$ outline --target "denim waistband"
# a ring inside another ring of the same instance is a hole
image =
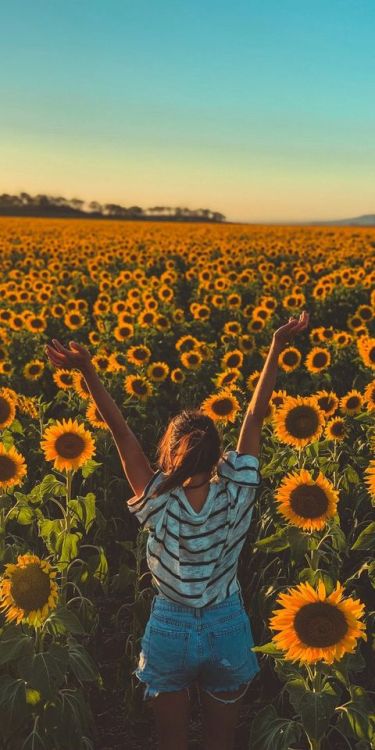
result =
[[[156,594],[152,602],[151,608],[151,612],[156,608],[157,610],[165,612],[178,612],[190,614],[193,614],[198,617],[202,616],[202,612],[215,611],[217,610],[224,611],[237,603],[241,603],[244,608],[244,604],[242,591],[238,590],[217,604],[199,607],[194,607],[174,602],[159,594]]]

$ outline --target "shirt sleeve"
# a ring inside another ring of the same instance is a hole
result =
[[[228,481],[228,486],[237,502],[242,502],[246,500],[253,500],[257,489],[261,483],[261,477],[259,469],[259,458],[250,454],[246,454],[238,453],[235,449],[224,452],[217,465],[217,472],[218,476]]]
[[[149,481],[144,490],[140,498],[136,501],[137,495],[133,496],[127,500],[127,505],[130,512],[135,514],[141,525],[145,529],[154,530],[157,522],[168,500],[168,493],[159,495],[151,498],[150,496],[165,477],[165,476],[159,469]]]

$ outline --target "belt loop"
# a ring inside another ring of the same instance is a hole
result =
[[[155,594],[151,604],[151,608],[150,613],[151,615],[154,609],[157,597],[157,594]]]

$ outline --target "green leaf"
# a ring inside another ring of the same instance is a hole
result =
[[[358,474],[354,468],[350,465],[348,465],[345,470],[345,474],[349,483],[356,484],[360,483],[360,478]]]
[[[332,544],[333,548],[341,552],[347,549],[347,540],[345,534],[341,528],[338,524],[332,524],[329,532],[332,539]]]
[[[375,521],[373,521],[361,532],[354,543],[351,548],[353,550],[373,550],[375,546]]]
[[[303,559],[306,552],[308,548],[308,542],[309,536],[305,533],[296,527],[291,525],[287,527],[287,536],[291,550],[292,558],[297,562]]]
[[[98,681],[100,676],[96,665],[88,653],[83,646],[72,639],[69,639],[68,645],[69,657],[69,663],[72,670],[79,681]]]
[[[276,644],[272,641],[267,643],[260,646],[253,646],[251,650],[255,652],[263,653],[272,656],[276,658],[284,656],[284,652],[278,648]]]
[[[18,630],[11,629],[10,633],[6,631],[1,635],[0,642],[0,665],[2,665],[30,656],[33,651],[34,646],[34,642],[32,638],[23,633]]]
[[[52,520],[48,519],[44,519],[38,523],[39,529],[39,534],[44,541],[50,553],[56,553],[61,548],[62,542],[62,536],[65,532],[64,527],[65,529],[64,519],[58,519]]]
[[[92,459],[88,459],[82,467],[81,472],[82,470],[82,476],[85,478],[89,477],[98,467],[102,465],[103,464]]]
[[[66,607],[60,606],[53,611],[48,619],[48,624],[51,625],[51,629],[55,634],[60,633],[83,634],[85,631],[78,617]]]
[[[288,527],[282,527],[275,533],[269,536],[259,540],[254,543],[254,547],[257,549],[276,552],[277,551],[281,551],[289,547],[288,534]]]
[[[88,532],[96,516],[95,504],[96,498],[95,494],[90,492],[84,497],[79,496],[75,499],[69,500],[68,506],[72,513],[73,522],[73,526],[77,526],[77,521],[81,523],[85,531]]]
[[[22,424],[18,419],[14,419],[12,423],[9,427],[10,431],[15,433],[18,434],[24,434],[24,429]]]
[[[375,708],[366,691],[361,686],[351,686],[352,699],[337,709],[340,713],[340,719],[337,723],[337,727],[347,736],[354,737],[361,740],[373,741],[375,738]]]
[[[258,712],[252,724],[250,733],[249,744],[249,750],[289,750],[291,743],[295,743],[299,741],[302,733],[301,727],[299,723],[289,719],[280,718],[277,714],[276,710],[271,704]]]
[[[305,694],[307,689],[305,680],[301,677],[289,679],[285,686],[288,692],[290,702],[296,712],[300,714],[300,707],[302,698]]]
[[[11,510],[8,517],[14,520],[21,525],[26,526],[32,524],[34,520],[35,516],[34,509],[25,503],[18,502]]]
[[[16,679],[6,674],[0,676],[0,718],[2,730],[2,736],[10,731],[14,732],[23,722],[29,712],[26,700],[26,687],[24,679]]]
[[[68,667],[68,655],[66,647],[52,643],[48,651],[41,652],[34,655],[33,659],[25,667],[23,676],[32,687],[40,692],[44,699],[53,699],[57,689],[63,684]]]
[[[320,692],[306,691],[304,696],[302,696],[299,705],[299,710],[302,720],[303,726],[310,738],[317,740],[321,739],[324,735],[329,725],[339,701],[338,695],[330,684],[328,682]]]
[[[59,562],[65,566],[67,564],[77,557],[78,553],[79,544],[82,538],[82,534],[78,532],[70,532],[68,533],[64,533],[61,538],[62,541],[60,554],[60,558]]]

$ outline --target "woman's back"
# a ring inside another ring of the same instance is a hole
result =
[[[132,498],[128,503],[129,510],[135,514],[143,527],[150,531],[147,543],[147,561],[156,587],[162,595],[178,603],[201,607],[220,602],[240,588],[236,577],[238,558],[249,527],[256,490],[260,483],[259,464],[258,458],[249,454],[241,454],[232,450],[223,454],[217,465],[217,473],[210,481],[209,486],[190,491],[181,486],[154,497],[150,497],[165,478],[161,470],[155,473],[141,498]]]

